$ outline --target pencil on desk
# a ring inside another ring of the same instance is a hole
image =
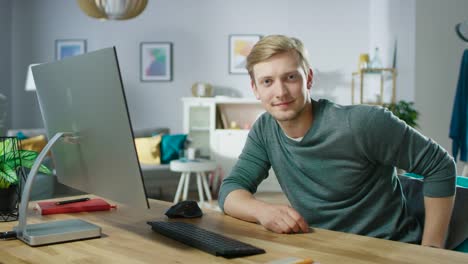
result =
[[[307,259],[298,260],[293,263],[295,264],[312,264],[315,262],[310,258],[305,258]]]
[[[268,262],[268,264],[320,264],[316,262],[315,262],[310,258],[303,258],[305,259],[294,257],[288,257],[286,258],[285,258]]]

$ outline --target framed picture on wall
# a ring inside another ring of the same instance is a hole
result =
[[[77,55],[86,53],[87,51],[87,41],[84,39],[57,39],[59,40],[55,40],[55,56],[56,60],[60,60],[69,57]]]
[[[172,42],[142,42],[140,45],[140,71],[141,81],[172,81]]]
[[[246,74],[248,73],[245,67],[246,65],[246,59],[254,45],[261,39],[261,35],[229,35],[229,74]]]

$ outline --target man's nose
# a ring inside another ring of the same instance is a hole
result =
[[[275,92],[277,97],[283,97],[289,93],[289,91],[287,85],[282,81],[278,81],[277,84],[275,88]]]

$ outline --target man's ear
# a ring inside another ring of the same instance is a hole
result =
[[[251,87],[254,94],[257,99],[260,100],[257,89],[255,82],[252,78],[251,80]]]
[[[311,68],[310,67],[308,72],[307,79],[307,89],[310,90],[312,86],[313,82],[313,76],[314,74]]]

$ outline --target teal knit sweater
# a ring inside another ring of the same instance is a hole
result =
[[[273,117],[266,112],[259,118],[249,133],[245,146],[229,177],[225,178],[222,184],[219,196],[219,205],[223,208],[225,199],[230,192],[237,189],[243,189],[255,194],[258,185],[267,177],[270,166],[274,170],[283,191],[289,200],[293,208],[301,214],[311,226],[393,240],[415,243],[420,242],[422,233],[421,223],[409,214],[396,173],[395,167],[424,176],[424,195],[431,197],[442,197],[454,195],[455,189],[455,165],[453,160],[444,149],[398,119],[389,111],[381,107],[364,105],[342,106],[326,100],[312,101],[312,110],[315,118],[312,126],[299,143],[287,137]]]

